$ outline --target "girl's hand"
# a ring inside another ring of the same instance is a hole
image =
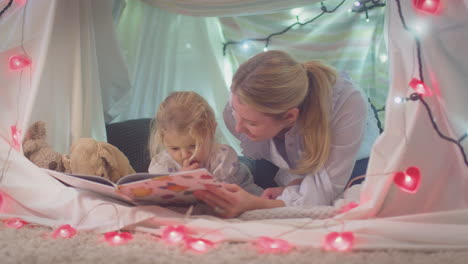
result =
[[[184,160],[181,168],[180,171],[189,171],[194,170],[199,168],[200,166],[199,162],[197,161]]]
[[[279,196],[281,195],[285,188],[286,187],[276,187],[272,188],[269,188],[265,189],[260,197],[268,199],[275,199]]]
[[[195,197],[209,205],[219,216],[226,218],[231,218],[236,217],[243,213],[243,212],[255,209],[270,208],[285,206],[284,202],[279,200],[269,200],[255,196],[247,192],[237,185],[235,184],[223,184],[221,188],[215,185],[206,185],[207,190],[200,190],[194,192]]]

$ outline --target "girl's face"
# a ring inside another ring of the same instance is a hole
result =
[[[236,124],[235,128],[238,133],[242,133],[246,135],[250,140],[255,141],[259,141],[271,139],[277,135],[283,130],[292,126],[292,124],[295,120],[288,119],[282,120],[278,120],[271,117],[263,113],[258,111],[248,104],[244,104],[240,102],[236,94],[232,94],[231,100],[231,104],[233,109],[234,118],[236,119]]]
[[[195,157],[191,158],[195,151],[196,145],[196,141],[188,134],[170,131],[165,131],[164,138],[163,142],[166,149],[172,158],[174,160],[181,166],[183,166],[184,161],[195,161],[201,162]]]

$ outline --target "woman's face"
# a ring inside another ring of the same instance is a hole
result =
[[[255,141],[259,141],[271,139],[277,135],[284,129],[292,126],[291,121],[289,120],[279,120],[275,119],[270,116],[258,111],[251,106],[240,102],[237,95],[232,94],[231,103],[236,124],[235,128],[238,133],[242,133],[246,135],[250,140]]]

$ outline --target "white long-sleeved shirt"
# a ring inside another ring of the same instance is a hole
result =
[[[200,166],[205,168],[212,173],[214,178],[220,182],[237,184],[252,194],[259,195],[262,193],[263,189],[255,184],[254,183],[252,175],[249,169],[243,164],[239,162],[237,154],[233,148],[227,145],[221,144],[217,144],[206,162]],[[152,160],[148,169],[149,173],[166,174],[179,171],[181,167],[170,155],[165,149],[151,159]]]
[[[331,140],[331,149],[329,158],[324,167],[319,172],[300,175],[292,174],[289,170],[296,167],[297,163],[300,159],[303,148],[300,129],[297,123],[285,134],[284,142],[276,143],[273,139],[256,142],[251,141],[248,137],[235,131],[235,121],[230,103],[226,105],[224,112],[224,120],[228,128],[239,140],[244,155],[254,159],[265,159],[276,165],[279,169],[274,179],[280,186],[285,186],[292,181],[299,178],[303,179],[300,185],[287,186],[277,199],[283,200],[287,206],[303,206],[332,205],[333,201],[343,192],[345,185],[349,179],[356,160],[357,155],[363,140],[368,110],[367,103],[359,91],[354,88],[352,83],[345,75],[340,75],[332,89]],[[375,140],[376,134],[370,136],[375,137],[369,141]],[[367,125],[377,125],[368,123]],[[370,149],[365,150],[369,153]]]

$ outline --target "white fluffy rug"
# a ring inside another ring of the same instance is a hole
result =
[[[353,263],[359,264],[374,263],[384,264],[389,263],[434,264],[457,264],[468,263],[468,250],[458,251],[410,251],[390,250],[368,251],[357,251],[346,253],[340,253],[324,252],[318,249],[296,249],[285,255],[260,254],[248,243],[221,243],[214,249],[202,255],[184,251],[180,247],[168,245],[155,239],[150,235],[142,233],[135,234],[135,238],[127,244],[118,246],[111,246],[101,241],[101,235],[94,233],[86,232],[78,233],[74,238],[54,240],[46,236],[52,230],[44,227],[26,227],[18,230],[0,227],[0,264],[18,263],[25,264],[39,264],[62,263],[70,264],[81,263],[85,264],[94,263],[128,264],[161,263],[195,263],[199,264],[222,263],[266,263],[270,264],[281,263],[327,264],[334,263],[344,264]]]

